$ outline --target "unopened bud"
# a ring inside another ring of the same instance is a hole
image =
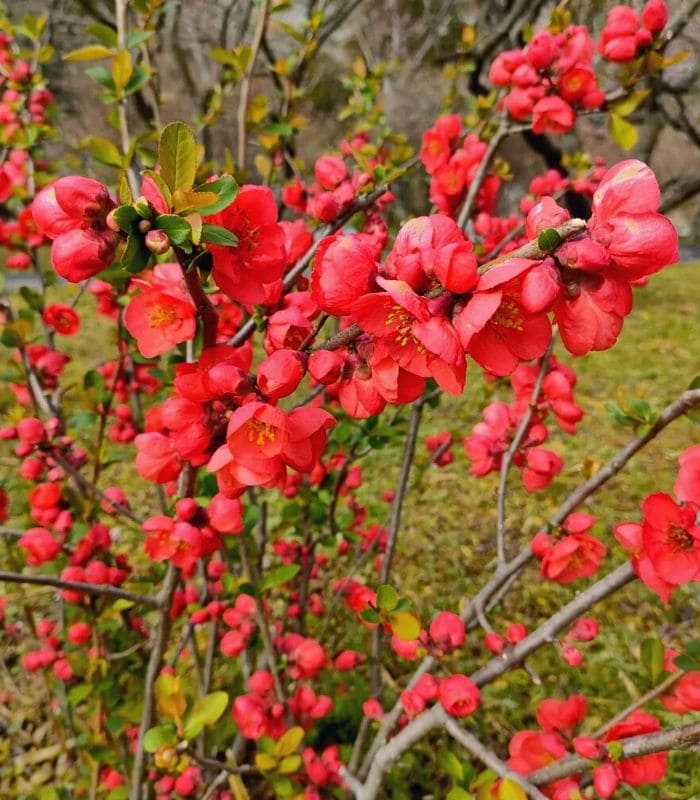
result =
[[[162,255],[170,249],[170,241],[168,236],[163,230],[151,230],[146,233],[145,241],[146,247],[155,255]]]

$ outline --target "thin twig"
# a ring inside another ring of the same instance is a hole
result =
[[[46,575],[32,575],[7,571],[0,571],[0,582],[45,586],[66,590],[77,591],[87,594],[98,596],[107,596],[132,601],[138,604],[156,607],[161,606],[158,598],[152,595],[143,595],[114,586],[106,584],[83,583],[76,581],[64,580]]]
[[[256,26],[250,48],[250,53],[241,85],[237,114],[238,135],[237,144],[237,168],[240,173],[244,173],[246,164],[247,136],[247,114],[251,85],[255,66],[267,24],[270,0],[262,0]]]
[[[540,368],[532,392],[529,404],[520,422],[513,438],[501,461],[497,499],[497,528],[496,532],[497,546],[497,559],[499,565],[506,563],[505,532],[505,511],[508,475],[514,457],[528,431],[530,423],[537,408],[544,380],[549,370],[549,365],[554,343],[553,335],[548,346],[540,361]]]
[[[172,600],[179,578],[179,571],[171,562],[168,567],[159,598],[161,609],[153,639],[153,645],[147,666],[144,684],[144,693],[141,719],[136,747],[132,772],[129,800],[141,800],[143,793],[143,785],[146,763],[146,753],[144,749],[144,738],[146,733],[152,725],[154,713],[155,690],[154,685],[160,671],[161,665],[168,641],[170,630],[170,608]]]
[[[530,781],[508,767],[495,753],[480,742],[473,734],[466,730],[454,719],[450,717],[445,724],[445,729],[449,735],[488,767],[498,774],[501,778],[509,780],[519,785],[532,800],[548,800]]]

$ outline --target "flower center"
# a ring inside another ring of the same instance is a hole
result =
[[[424,352],[425,348],[414,335],[412,331],[413,316],[399,305],[394,305],[391,310],[385,321],[386,326],[393,329],[394,335],[395,343],[403,347],[410,345],[417,348],[418,352]]]
[[[693,548],[694,544],[693,538],[690,533],[680,526],[673,525],[669,529],[666,538],[666,542],[674,551],[689,550]]]
[[[147,318],[148,326],[152,328],[161,328],[166,327],[174,323],[177,318],[177,311],[173,306],[157,305],[150,308],[147,312]]]
[[[262,446],[269,442],[275,442],[277,433],[276,428],[271,425],[260,421],[256,419],[251,419],[247,424],[247,428],[248,440],[252,443]]]

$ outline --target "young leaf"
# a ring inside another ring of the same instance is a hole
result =
[[[638,133],[636,127],[631,123],[619,115],[614,113],[609,113],[608,130],[611,136],[621,149],[626,150],[632,149],[636,144],[638,137]]]
[[[124,164],[124,159],[116,146],[106,138],[99,136],[89,136],[84,140],[83,145],[89,148],[93,158],[99,162],[108,166],[119,168],[123,168]]]
[[[656,683],[663,670],[664,664],[664,647],[662,643],[658,638],[651,637],[644,640],[641,645],[641,661],[651,679],[652,683]]]
[[[413,641],[417,639],[420,634],[421,627],[419,619],[413,614],[409,612],[397,612],[391,616],[390,622],[392,633],[400,639],[406,641]]]
[[[126,86],[133,72],[133,65],[131,55],[128,50],[119,50],[113,58],[112,67],[112,75],[114,83],[118,93],[121,94]]]
[[[527,800],[527,796],[525,792],[518,784],[511,780],[506,778],[500,783],[498,794],[498,800]]]
[[[377,605],[380,610],[388,612],[394,611],[398,605],[399,599],[398,593],[394,587],[390,585],[383,585],[378,588],[377,595]]]
[[[146,752],[152,753],[157,751],[161,746],[176,743],[175,729],[171,724],[155,726],[151,728],[145,733],[143,746]]]
[[[295,564],[281,566],[273,569],[268,572],[263,579],[261,585],[262,590],[270,589],[283,584],[291,580],[301,569],[300,565]]]
[[[226,709],[229,700],[227,692],[221,691],[216,691],[201,698],[196,701],[191,711],[185,724],[184,735],[187,740],[194,739],[201,731],[205,727],[212,725],[219,719]]]
[[[96,60],[110,57],[114,54],[113,50],[102,45],[88,45],[72,51],[65,56],[63,60],[68,61],[79,61]]]
[[[155,221],[156,228],[165,232],[168,236],[172,244],[179,246],[190,240],[191,234],[191,229],[189,223],[181,217],[176,215],[167,214],[158,216]]]
[[[106,25],[99,23],[93,23],[95,24],[88,25],[85,30],[88,34],[94,37],[108,47],[117,49],[118,43],[118,39],[116,31]]]
[[[274,754],[281,758],[288,756],[295,752],[303,740],[305,733],[302,727],[296,726],[289,729],[276,743],[274,749]]]
[[[181,719],[186,707],[186,700],[181,687],[180,677],[162,672],[156,680],[154,685],[156,702],[160,714],[177,722]]]
[[[228,175],[224,175],[214,181],[196,186],[195,193],[203,192],[209,194],[214,193],[218,199],[208,205],[198,207],[199,213],[203,215],[210,215],[218,212],[228,207],[236,198],[238,191],[238,184],[232,176]]]
[[[127,239],[127,243],[120,262],[123,269],[133,274],[137,273],[144,269],[149,262],[151,255],[150,251],[146,247],[142,236],[136,233],[130,233]]]
[[[158,163],[161,168],[160,175],[173,193],[176,189],[189,190],[194,182],[196,171],[196,144],[194,136],[188,126],[181,122],[176,122],[165,126],[160,139],[158,151]]]
[[[141,218],[131,205],[122,205],[113,210],[112,216],[121,230],[127,233],[131,233],[134,227]]]
[[[236,235],[221,226],[205,223],[202,226],[201,237],[201,241],[207,243],[223,246],[235,247],[238,243],[238,239]]]

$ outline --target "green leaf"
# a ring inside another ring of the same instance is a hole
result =
[[[94,686],[92,683],[81,683],[71,688],[68,693],[68,701],[71,707],[75,707],[84,700],[92,693]]]
[[[398,593],[394,587],[390,585],[382,585],[378,588],[377,595],[377,605],[380,610],[388,612],[391,612],[395,610],[399,601],[399,597]]]
[[[96,60],[111,57],[114,53],[113,49],[100,45],[88,45],[72,51],[64,56],[63,60],[68,61],[81,61]]]
[[[169,724],[152,727],[145,732],[143,746],[145,751],[151,753],[155,752],[164,745],[172,744],[176,744],[177,741],[175,728]]]
[[[280,774],[290,774],[298,771],[302,763],[302,757],[296,753],[281,759],[277,768],[277,772]]]
[[[227,708],[229,700],[228,694],[223,691],[216,691],[201,698],[196,701],[188,717],[184,730],[184,735],[187,740],[191,740],[199,734],[203,728],[214,724],[221,716]]]
[[[622,150],[629,150],[634,147],[638,139],[638,131],[634,125],[619,115],[611,112],[609,116],[608,125],[608,130],[612,138]]]
[[[370,609],[366,609],[360,612],[360,617],[365,621],[372,624],[376,624],[380,622],[380,617],[377,611]]]
[[[105,138],[100,136],[90,136],[82,141],[82,146],[89,148],[93,158],[99,162],[108,166],[119,168],[124,167],[124,158],[118,149],[112,142]]]
[[[202,224],[201,241],[207,243],[217,245],[235,247],[238,243],[238,239],[236,235],[221,226],[206,223]]]
[[[180,216],[169,214],[158,216],[155,221],[156,227],[167,234],[172,244],[179,246],[184,244],[190,240],[192,231],[188,222]]]
[[[289,729],[275,744],[274,753],[277,757],[282,758],[293,754],[297,749],[303,740],[305,733],[303,727],[296,726]]]
[[[446,800],[473,800],[473,795],[461,787],[455,786],[450,790],[446,796]]]
[[[606,748],[610,756],[613,761],[619,761],[623,757],[624,753],[624,749],[622,743],[618,741],[612,741],[607,744]]]
[[[140,272],[146,267],[150,260],[151,256],[150,251],[146,248],[143,237],[136,233],[132,233],[128,236],[126,245],[120,262],[123,269],[133,274]]]
[[[134,208],[130,205],[120,205],[112,213],[112,217],[116,222],[120,229],[126,233],[131,233],[141,219],[141,218]]]
[[[127,40],[127,48],[135,48],[152,38],[155,32],[154,30],[145,30],[141,31],[136,31],[128,35]]]
[[[657,638],[653,637],[649,637],[642,642],[641,647],[641,661],[649,676],[654,685],[663,671],[664,663],[664,647],[661,641]]]
[[[128,796],[128,788],[126,785],[122,785],[109,792],[105,800],[127,800]]]
[[[464,770],[460,761],[452,751],[446,748],[441,748],[438,752],[438,765],[444,772],[457,780],[461,780],[463,778]]]
[[[118,48],[118,39],[116,31],[106,25],[99,23],[95,23],[86,27],[85,32],[96,38],[105,45],[110,48]]]
[[[273,588],[288,582],[300,571],[301,567],[299,564],[290,564],[281,566],[270,570],[264,577],[261,583],[261,587],[262,591]]]
[[[189,190],[194,182],[196,171],[196,144],[194,136],[188,126],[181,122],[175,122],[165,127],[160,138],[158,153],[158,163],[161,168],[161,176],[173,193],[176,189]]]
[[[409,612],[397,612],[390,617],[390,624],[392,633],[400,639],[407,641],[413,641],[417,639],[420,634],[421,627],[420,620],[413,614]]]
[[[112,67],[112,75],[114,83],[118,93],[122,93],[133,73],[133,64],[130,52],[127,50],[119,50],[113,58]]]
[[[622,99],[610,104],[609,108],[616,116],[625,117],[634,112],[637,108],[651,93],[651,88],[636,91]]]
[[[553,228],[547,228],[539,233],[537,241],[538,242],[538,246],[543,252],[548,253],[553,252],[561,243],[561,238],[557,231]]]
[[[224,175],[216,180],[208,183],[202,184],[196,187],[195,192],[215,193],[219,199],[215,202],[205,206],[198,207],[198,212],[203,215],[210,215],[218,212],[228,207],[235,199],[238,193],[238,184],[232,176],[228,175]]]
[[[700,670],[700,662],[688,655],[684,654],[674,658],[674,665],[680,669],[688,672],[698,670]]]

